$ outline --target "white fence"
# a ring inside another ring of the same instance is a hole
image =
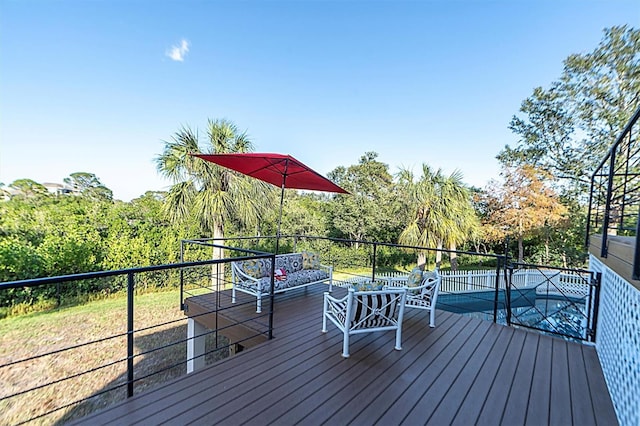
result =
[[[521,289],[537,288],[535,293],[580,298],[588,297],[591,277],[588,272],[550,270],[538,269],[518,269],[513,272],[512,286]],[[440,289],[444,293],[465,293],[494,290],[496,283],[496,269],[489,270],[439,271],[443,278]],[[402,276],[402,273],[384,273],[375,276],[381,279]],[[504,289],[506,285],[504,270],[502,270],[499,279],[499,289]],[[354,282],[364,277],[352,277]]]

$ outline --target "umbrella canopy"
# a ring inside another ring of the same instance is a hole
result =
[[[276,255],[278,252],[284,193],[285,188],[309,190],[349,194],[348,192],[291,156],[287,155],[271,153],[228,153],[224,154],[192,154],[202,159],[225,167],[274,185],[281,188],[281,193],[276,243]]]
[[[282,188],[287,188],[342,193],[348,192],[316,172],[293,157],[288,155],[269,153],[232,153],[228,154],[196,154],[195,156],[261,180]]]

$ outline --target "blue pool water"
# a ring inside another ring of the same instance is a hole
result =
[[[561,335],[571,339],[586,339],[587,319],[584,301],[552,298],[541,298],[532,294],[528,297],[512,298],[511,321],[512,325],[521,325],[534,328],[544,332]],[[441,305],[438,298],[438,308],[489,321],[493,321],[493,300],[477,300],[473,303],[456,303],[456,299],[446,297],[451,295],[446,295]],[[506,324],[507,315],[503,298],[499,298],[496,323]]]

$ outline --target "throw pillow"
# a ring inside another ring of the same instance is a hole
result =
[[[285,281],[287,278],[287,273],[286,269],[279,268],[275,270],[274,275],[275,280],[280,281]]]
[[[419,267],[415,267],[410,273],[407,279],[407,287],[416,287],[421,285],[423,278],[423,272]]]
[[[247,260],[242,263],[242,268],[246,274],[254,278],[261,278],[262,276],[262,272],[260,263],[256,260]]]
[[[375,282],[367,281],[360,281],[362,282],[355,283],[351,285],[354,290],[359,292],[362,291],[373,291],[382,290],[384,285],[388,283],[385,281],[373,281]]]
[[[320,264],[319,255],[316,253],[308,251],[303,251],[302,253],[303,265],[303,269],[319,269]]]

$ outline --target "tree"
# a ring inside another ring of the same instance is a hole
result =
[[[358,164],[347,167],[340,166],[329,173],[328,177],[351,193],[337,195],[331,205],[330,222],[337,236],[344,236],[357,241],[370,239],[375,241],[388,242],[395,241],[401,229],[403,216],[402,207],[395,195],[395,188],[392,175],[388,172],[388,165],[377,160],[378,154],[374,152],[366,152],[360,159]]]
[[[157,169],[162,175],[171,179],[174,183],[168,192],[165,204],[165,212],[172,222],[177,223],[194,219],[198,222],[202,235],[208,237],[223,238],[225,222],[237,221],[248,226],[255,226],[267,208],[275,206],[272,189],[262,182],[248,177],[190,155],[200,153],[215,153],[250,152],[253,147],[246,133],[241,133],[232,122],[225,120],[209,120],[205,146],[201,148],[197,132],[187,127],[182,128],[167,141],[163,153],[156,158]],[[217,250],[213,257],[219,258],[223,254]]]
[[[90,199],[97,200],[112,200],[113,194],[111,190],[102,184],[95,174],[84,172],[76,172],[69,175],[69,177],[62,179],[72,190],[74,192]]]
[[[489,240],[501,240],[508,235],[514,237],[518,243],[518,262],[522,264],[524,257],[524,239],[542,233],[546,230],[561,223],[567,210],[553,190],[545,183],[549,176],[548,172],[527,165],[515,168],[503,168],[504,184],[492,181],[485,191],[484,202],[487,212],[484,222],[485,237]],[[548,253],[548,232],[545,245]]]
[[[327,233],[325,216],[326,204],[322,196],[315,194],[300,194],[294,191],[285,191],[283,215],[282,216],[282,234],[323,236]]]
[[[5,188],[5,187],[4,183],[0,182],[0,200],[10,198],[10,194],[9,193]]]
[[[509,127],[520,139],[514,148],[507,145],[497,158],[507,167],[526,164],[544,170],[560,181],[565,192],[574,198],[584,196],[592,173],[640,104],[640,31],[625,25],[604,29],[604,38],[592,53],[570,55],[564,62],[564,71],[559,80],[552,83],[548,91],[538,86],[531,96],[522,103],[520,110],[521,116],[514,116]]]
[[[441,170],[434,171],[427,165],[423,163],[422,176],[416,181],[413,173],[406,169],[402,169],[399,174],[399,185],[406,197],[406,205],[409,210],[411,219],[409,224],[402,232],[400,236],[400,243],[413,246],[432,247],[437,247],[436,256],[436,267],[440,267],[441,262],[442,250],[445,245],[455,251],[457,245],[461,244],[474,236],[478,226],[478,220],[473,207],[469,190],[462,181],[462,176],[459,171],[455,171],[449,176],[445,176]],[[418,256],[418,265],[426,262],[426,253],[422,252]],[[457,261],[454,254],[452,267],[457,267]]]
[[[10,184],[10,188],[17,190],[19,195],[23,197],[30,198],[40,196],[47,195],[48,193],[47,189],[41,184],[31,179],[18,179]]]

